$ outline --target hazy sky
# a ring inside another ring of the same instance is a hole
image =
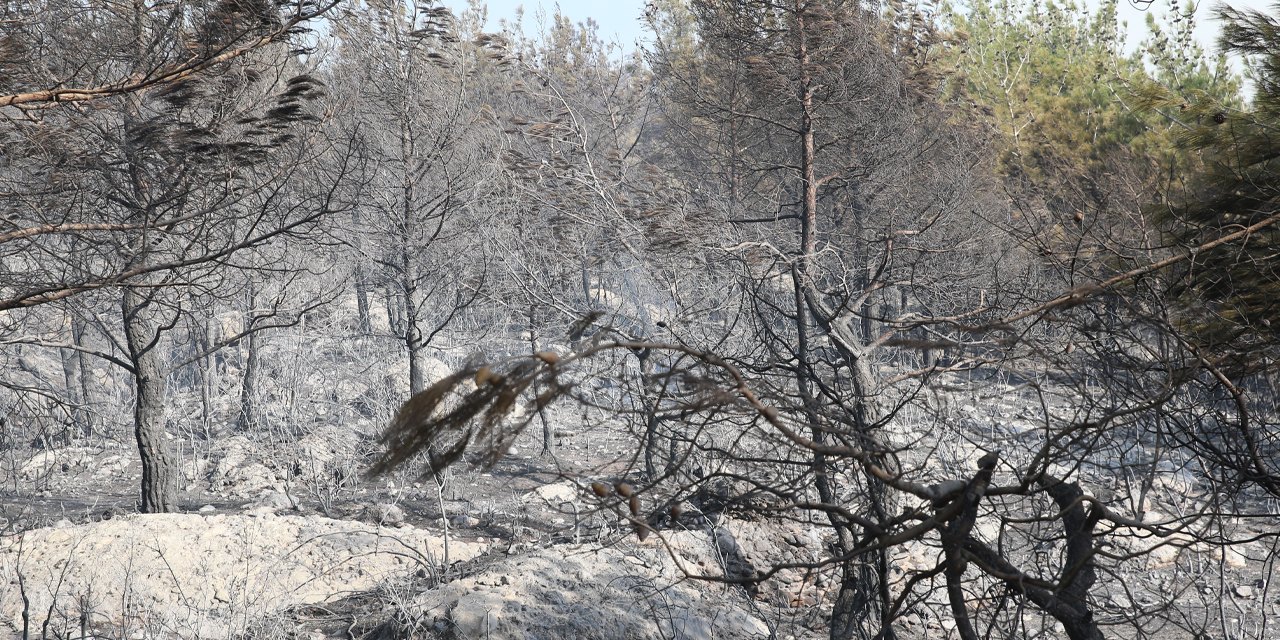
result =
[[[646,35],[639,20],[645,3],[643,0],[561,0],[558,4],[561,11],[575,21],[583,21],[590,17],[600,25],[600,36],[607,41],[617,40],[629,49]],[[536,33],[536,13],[540,6],[548,13],[552,13],[557,2],[545,0],[488,0],[490,28],[495,28],[499,18],[514,19],[517,7],[523,6],[525,10],[525,33]],[[1139,4],[1126,0],[1120,2],[1119,19],[1128,22],[1130,47],[1145,36],[1145,11],[1140,6],[1159,13],[1167,12],[1169,0],[1156,0],[1151,4]],[[1200,3],[1197,13],[1199,17],[1198,38],[1211,50],[1218,31],[1217,24],[1207,18],[1214,1]],[[1229,4],[1262,9],[1271,4],[1271,0],[1230,0]],[[1182,6],[1186,6],[1190,0],[1182,0]],[[1096,1],[1091,0],[1089,4],[1096,7]]]
[[[1168,12],[1169,0],[1157,0],[1150,4],[1140,4],[1122,0],[1119,7],[1118,19],[1128,23],[1129,29],[1128,45],[1132,47],[1147,35],[1146,25],[1146,13],[1154,13],[1158,16]],[[1211,0],[1197,3],[1197,22],[1196,37],[1209,52],[1214,51],[1219,28],[1217,22],[1211,18],[1213,8],[1218,4],[1218,0]],[[1228,0],[1226,4],[1238,8],[1249,8],[1267,10],[1276,0]],[[1189,0],[1183,0],[1180,5],[1183,9],[1188,5]],[[1090,1],[1090,6],[1096,6],[1096,2]]]
[[[558,3],[561,12],[576,22],[581,22],[589,18],[594,19],[600,26],[600,37],[606,41],[618,41],[630,50],[645,33],[639,20],[645,4],[644,0],[613,0],[599,1],[577,0],[548,1],[530,0],[490,0],[485,3],[488,7],[490,28],[495,28],[499,18],[514,19],[517,8],[523,6],[525,11],[524,30],[527,35],[537,32],[536,15],[540,7],[548,14],[553,14]]]

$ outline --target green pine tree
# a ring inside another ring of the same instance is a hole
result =
[[[1191,90],[1188,98],[1152,82],[1140,88],[1141,105],[1174,120],[1182,130],[1177,143],[1184,150],[1198,154],[1203,163],[1201,171],[1175,182],[1165,195],[1157,220],[1167,226],[1175,242],[1196,254],[1176,280],[1175,291],[1183,302],[1185,328],[1204,347],[1228,359],[1242,373],[1266,363],[1275,352],[1276,333],[1280,326],[1280,277],[1277,273],[1280,230],[1274,226],[1280,216],[1280,19],[1260,11],[1219,5],[1214,12],[1224,27],[1218,45],[1222,53],[1242,56],[1256,92],[1251,103],[1243,108],[1203,90]],[[1239,236],[1208,249],[1196,251],[1197,247],[1235,235]]]

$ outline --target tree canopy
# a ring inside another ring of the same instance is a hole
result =
[[[723,583],[752,607],[805,608],[806,622],[770,620],[843,640],[892,639],[939,619],[960,638],[1073,638],[1230,635],[1221,605],[1232,549],[1254,549],[1250,572],[1274,565],[1280,450],[1276,390],[1280,200],[1280,19],[1261,11],[1218,8],[1223,52],[1244,59],[1244,78],[1194,41],[1195,6],[1149,18],[1149,39],[1124,43],[1115,0],[1088,5],[1030,0],[975,0],[962,4],[828,0],[656,0],[645,11],[654,39],[644,52],[623,51],[558,12],[526,33],[518,22],[484,32],[485,11],[379,0],[340,5],[241,1],[118,4],[41,0],[2,8],[0,12],[0,356],[0,466],[23,492],[20,450],[133,438],[141,462],[139,511],[180,511],[203,497],[225,439],[274,447],[261,465],[294,506],[340,516],[338,497],[358,499],[370,475],[394,474],[393,501],[429,495],[444,528],[468,505],[461,463],[571,485],[575,543],[662,545],[680,536],[723,542],[733,517],[806,528],[806,552],[778,560],[682,566],[682,576]],[[1265,637],[1269,599],[1250,602],[1236,638]],[[501,535],[563,543],[564,527],[535,533],[519,515]],[[602,432],[614,448],[567,453],[557,441]],[[513,451],[531,424],[543,426],[539,452],[512,462]],[[424,575],[454,577],[463,569],[423,556]],[[336,432],[351,440],[347,449],[318,442]]]

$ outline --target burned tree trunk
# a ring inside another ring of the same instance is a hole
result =
[[[141,511],[145,513],[175,512],[176,485],[178,469],[177,461],[169,449],[165,430],[164,399],[166,388],[165,372],[162,366],[158,332],[153,319],[152,301],[134,288],[126,288],[123,296],[122,314],[136,394],[135,409],[135,433],[142,464]]]

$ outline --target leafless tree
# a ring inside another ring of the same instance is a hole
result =
[[[194,78],[216,71],[230,62],[276,43],[288,44],[307,29],[307,24],[336,6],[337,2],[316,3],[305,1],[273,5],[262,3],[214,2],[185,2],[151,6],[88,7],[60,1],[7,4],[0,25],[6,43],[0,54],[0,108],[6,108],[5,117],[38,120],[44,110],[103,98],[130,94]],[[142,51],[132,39],[144,34],[149,38]]]
[[[501,79],[504,60],[499,37],[469,34],[476,30],[466,15],[460,20],[444,7],[413,9],[405,13],[399,4],[377,4],[347,13],[337,28],[344,63],[333,70],[334,83],[352,103],[349,116],[376,168],[367,187],[368,198],[358,210],[357,234],[368,266],[356,284],[367,289],[371,272],[384,274],[380,281],[388,290],[390,331],[409,356],[409,391],[416,393],[427,386],[429,352],[469,310],[483,286],[487,251],[480,241],[497,167],[498,125],[489,94]]]
[[[690,199],[737,231],[720,249],[733,258],[740,324],[726,335],[667,324],[639,337],[630,325],[587,315],[581,323],[602,322],[569,350],[470,364],[409,400],[383,438],[389,449],[372,472],[394,468],[428,445],[441,449],[433,468],[461,458],[491,465],[538,412],[563,399],[659,428],[671,446],[666,465],[645,464],[653,433],[637,432],[634,456],[583,480],[588,498],[622,518],[641,539],[687,523],[691,508],[746,511],[783,519],[825,515],[834,535],[820,558],[695,576],[752,585],[782,573],[839,569],[840,585],[829,620],[832,638],[891,637],[908,610],[948,618],[965,640],[998,633],[1025,638],[1051,632],[1055,623],[1072,639],[1100,639],[1108,626],[1140,638],[1173,629],[1192,637],[1232,624],[1213,603],[1208,571],[1221,570],[1229,548],[1271,534],[1246,522],[1269,515],[1263,504],[1234,501],[1252,464],[1224,418],[1240,398],[1178,329],[1179,315],[1150,277],[1196,251],[1125,265],[1095,261],[1072,271],[1041,251],[1045,235],[1020,231],[1023,214],[974,171],[981,149],[932,97],[929,73],[898,57],[909,37],[861,5],[833,3],[704,3],[692,6],[698,39],[659,42],[654,64],[670,106],[661,123],[667,144],[650,148],[680,176],[707,175]],[[1189,432],[1245,466],[1186,454],[1174,434]],[[531,153],[515,169],[552,176]],[[1133,578],[1160,563],[1163,574],[1142,583]],[[599,393],[590,382],[602,377],[616,393]],[[1076,254],[1081,263],[1100,255],[1091,248]]]
[[[531,39],[513,33],[509,47],[517,57],[510,94],[502,101],[502,112],[509,113],[504,165],[503,220],[493,237],[500,274],[494,281],[492,302],[505,307],[524,324],[517,329],[527,336],[516,348],[564,352],[591,334],[578,320],[586,313],[637,336],[648,335],[667,323],[710,328],[727,298],[714,282],[726,280],[715,264],[725,261],[716,227],[706,224],[709,210],[696,204],[666,173],[652,164],[644,151],[659,124],[649,77],[639,60],[598,39],[592,24],[575,24],[558,13]],[[543,415],[543,453],[551,452],[551,428]],[[649,367],[653,364],[638,352],[629,366]],[[632,426],[642,432],[651,431],[642,420]]]
[[[1019,252],[1001,244],[1004,235],[984,223],[1002,213],[974,196],[979,186],[969,170],[976,148],[933,99],[935,86],[889,45],[915,34],[900,34],[861,3],[694,2],[687,13],[697,39],[676,32],[658,41],[652,61],[671,107],[667,121],[675,143],[670,154],[700,158],[691,171],[717,170],[716,191],[729,205],[723,223],[736,226],[745,305],[752,309],[757,366],[770,366],[771,393],[795,394],[788,407],[807,412],[813,441],[824,446],[831,433],[819,425],[834,419],[861,447],[891,449],[885,427],[902,406],[884,391],[875,347],[887,341],[912,338],[892,321],[920,314],[943,315],[980,306],[982,284],[991,284],[998,267],[1021,269]],[[881,552],[870,573],[861,561],[849,561],[832,637],[852,637],[870,616],[890,610],[887,555]],[[814,452],[815,481],[823,501],[832,504],[842,489],[820,450]],[[899,516],[891,495],[877,491],[881,479],[868,475],[870,508],[881,521]],[[864,530],[838,513],[830,514],[847,553]],[[681,21],[655,13],[652,19],[661,36],[662,25]]]
[[[189,74],[149,92],[121,92],[94,100],[91,108],[76,106],[50,111],[32,122],[9,121],[12,142],[4,176],[6,217],[14,229],[1,245],[8,256],[4,281],[7,309],[38,306],[80,292],[107,287],[118,288],[121,338],[118,353],[96,352],[130,372],[136,389],[135,433],[144,464],[142,508],[148,512],[173,510],[176,468],[164,437],[165,367],[162,335],[179,325],[192,297],[216,292],[228,270],[270,267],[254,261],[255,249],[313,229],[327,214],[342,207],[337,187],[354,168],[350,161],[322,181],[306,174],[327,151],[308,123],[322,115],[320,82],[305,74],[282,78],[289,65],[278,44],[227,60],[216,73]],[[110,16],[124,34],[129,26],[155,37],[156,47],[211,46],[236,33],[264,17],[225,5],[219,18],[188,33],[172,31],[161,15]],[[156,58],[138,42],[113,64],[132,70],[126,76],[148,73]],[[76,63],[66,57],[48,62]]]

